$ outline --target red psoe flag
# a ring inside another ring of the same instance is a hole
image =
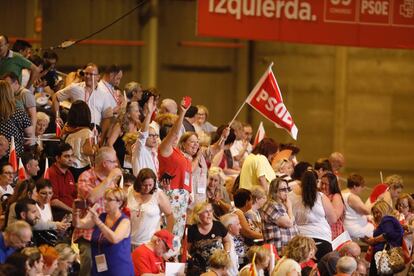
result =
[[[248,104],[265,117],[276,125],[276,127],[285,129],[296,141],[298,130],[289,112],[284,104],[280,89],[271,68],[273,64],[273,62],[268,68],[254,88],[246,100]]]
[[[22,181],[27,179],[27,178],[26,174],[25,169],[21,160],[20,158],[19,160],[18,176],[18,179]]]
[[[14,136],[11,137],[11,138],[9,154],[9,163],[12,165],[14,173],[15,172],[17,172],[18,167],[16,151],[15,146]]]
[[[263,122],[260,122],[256,135],[254,141],[253,147],[255,147],[259,142],[260,144],[260,142],[265,136],[265,130],[263,124]]]
[[[44,178],[45,179],[49,179],[49,165],[48,158],[46,158],[45,163]]]

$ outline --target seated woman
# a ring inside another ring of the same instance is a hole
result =
[[[303,236],[297,235],[290,240],[285,248],[283,256],[277,263],[271,275],[274,276],[297,276],[301,275],[301,263],[307,262],[312,259],[315,255],[317,249],[314,240],[310,238]]]
[[[372,191],[365,204],[370,210],[375,202],[381,200],[385,200],[390,206],[394,206],[398,198],[402,191],[403,187],[403,180],[401,176],[395,174],[385,178],[384,183],[381,183],[375,186]]]
[[[235,274],[229,274],[227,269],[231,266],[231,262],[229,254],[224,250],[220,249],[216,249],[212,255],[209,260],[210,266],[207,272],[206,272],[200,275],[203,276],[218,276],[237,275]]]
[[[245,213],[245,216],[248,222],[252,229],[258,232],[262,232],[262,221],[260,211],[262,207],[263,207],[267,200],[267,195],[263,188],[259,186],[255,186],[251,191],[253,203],[251,209]]]
[[[316,255],[316,259],[318,260],[328,253],[332,251],[331,240],[332,242],[332,235],[330,225],[336,222],[337,218],[330,200],[322,193],[317,191],[317,177],[315,172],[311,170],[307,170],[303,175],[301,180],[301,184],[294,187],[292,192],[289,193],[289,197],[292,202],[293,213],[295,217],[298,229],[300,234],[314,239],[318,249]]]
[[[157,179],[155,173],[149,168],[140,169],[133,187],[129,189],[127,197],[127,205],[131,212],[131,238],[132,250],[142,244],[149,242],[156,231],[160,230],[160,223],[162,219],[162,214],[165,215],[167,222],[166,229],[171,233],[174,225],[174,218],[169,200],[168,198],[162,190],[156,188],[156,181]]]
[[[43,257],[37,247],[26,247],[20,252],[27,257],[27,260],[25,265],[26,271],[26,275],[30,276],[41,275],[43,272],[43,268],[44,264]]]
[[[345,215],[345,207],[341,192],[338,183],[337,177],[333,173],[329,172],[324,174],[321,178],[321,191],[328,197],[331,202],[335,212],[337,220],[334,224],[330,224],[331,229],[332,233],[332,241],[337,237],[344,232],[344,226],[343,226]]]
[[[347,188],[341,192],[344,200],[345,206],[345,212],[344,227],[348,232],[353,239],[367,237],[372,237],[374,228],[373,224],[369,222],[367,217],[370,213],[370,209],[363,203],[359,195],[362,191],[364,187],[365,182],[362,176],[355,174],[351,174],[347,180]]]
[[[37,207],[40,214],[40,218],[39,222],[34,225],[33,230],[33,237],[37,245],[46,244],[54,246],[57,241],[58,237],[57,238],[56,233],[61,236],[70,227],[70,223],[67,221],[54,221],[50,204],[53,194],[52,184],[49,180],[41,178],[36,183],[36,197]],[[55,230],[55,232],[49,230]]]
[[[282,248],[288,244],[288,243],[298,232],[294,217],[293,215],[292,204],[288,196],[288,185],[287,181],[281,178],[277,178],[270,183],[269,194],[269,198],[261,210],[261,214],[263,221],[263,235],[265,243],[274,244],[279,254],[282,254]]]
[[[376,228],[373,233],[373,237],[369,238],[365,238],[364,241],[373,247],[373,251],[370,268],[369,275],[378,275],[376,262],[374,257],[376,253],[382,251],[387,243],[390,247],[390,248],[402,246],[403,238],[404,231],[398,220],[393,216],[393,209],[388,203],[382,200],[375,203],[372,208],[372,214],[374,219],[378,224]]]
[[[100,215],[98,215],[94,207],[88,209],[88,213],[83,219],[79,219],[80,209],[75,209],[74,216],[74,223],[75,227],[85,229],[94,228],[91,241],[92,265],[91,275],[122,275],[133,276],[134,272],[130,250],[131,250],[131,238],[130,240],[131,225],[130,221],[126,215],[121,212],[126,203],[126,197],[121,188],[117,187],[106,190],[104,195],[105,203],[105,212]],[[96,264],[98,260],[101,264]],[[106,265],[102,265],[104,261]]]
[[[192,259],[191,264],[189,264],[189,270],[191,273],[200,274],[206,271],[209,264],[208,260],[216,249],[224,249],[229,252],[230,248],[230,236],[227,230],[221,222],[213,220],[213,210],[211,204],[206,202],[201,202],[196,204],[193,210],[192,219],[193,224],[188,228],[188,249]]]
[[[39,250],[43,257],[44,262],[43,271],[41,275],[48,276],[52,275],[55,271],[57,269],[58,263],[58,259],[59,255],[57,251],[52,247],[46,244],[44,244],[39,247]]]
[[[75,261],[76,257],[76,253],[74,251],[70,246],[70,245],[64,243],[60,243],[55,246],[55,250],[59,253],[57,269],[55,271],[53,275],[56,276],[67,276],[72,269],[72,266]]]
[[[247,220],[245,214],[251,209],[252,205],[252,196],[250,191],[245,189],[238,189],[234,196],[234,203],[235,207],[234,212],[238,217],[241,225],[240,235],[235,237],[235,248],[237,253],[239,257],[239,264],[242,265],[246,263],[246,254],[248,247],[254,244],[254,240],[259,240],[263,239],[261,229],[256,231],[252,229]]]
[[[249,263],[241,269],[238,275],[241,276],[246,276],[253,275],[264,276],[264,270],[268,268],[270,263],[270,250],[262,246],[252,246],[247,253],[247,256],[249,260]],[[252,266],[253,261],[255,265],[252,268]]]
[[[395,210],[396,208],[399,212],[400,217],[399,218],[400,222],[403,224],[411,225],[414,219],[414,201],[412,197],[408,194],[404,193],[400,195],[396,201]]]
[[[224,186],[225,180],[225,176],[221,168],[217,167],[211,167],[208,172],[208,181],[207,188],[206,192],[208,201],[211,203],[214,211],[214,216],[217,218],[223,215],[229,211],[231,207],[229,196],[225,187]]]

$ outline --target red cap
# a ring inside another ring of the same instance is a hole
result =
[[[174,236],[167,230],[164,229],[162,230],[157,231],[154,235],[161,239],[165,242],[169,249],[173,249],[173,240]]]

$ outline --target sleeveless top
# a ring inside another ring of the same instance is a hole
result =
[[[127,205],[130,210],[131,214],[130,221],[131,219],[131,243],[136,246],[149,242],[154,233],[160,229],[161,213],[157,199],[157,193],[161,191],[156,190],[152,195],[149,201],[143,204],[138,203],[134,195],[134,191],[131,186],[128,191],[127,200]]]
[[[350,206],[348,202],[349,197],[351,194],[351,192],[343,192],[342,194],[345,204],[345,217],[344,224],[346,228],[353,225],[364,226],[368,223],[367,217],[358,213],[351,207]]]
[[[133,276],[134,272],[132,260],[131,255],[131,241],[130,237],[125,238],[116,244],[113,244],[106,239],[100,231],[99,227],[95,226],[93,232],[91,241],[92,259],[92,266],[91,275],[102,275],[113,276],[111,275]],[[107,264],[108,270],[103,272],[98,273],[96,265],[95,256],[100,255],[104,253]],[[129,218],[122,212],[120,217],[114,224],[111,228],[114,232],[118,226],[121,221]],[[106,218],[107,214],[103,213],[98,217],[104,222]]]
[[[297,226],[299,233],[305,236],[330,242],[332,241],[331,229],[326,218],[325,210],[324,210],[322,202],[322,192],[317,192],[316,200],[314,205],[311,210],[303,205],[302,196],[297,194],[293,192],[289,192],[289,198],[291,199],[293,212],[296,219]]]
[[[344,205],[344,209],[340,217],[339,217],[335,223],[331,224],[330,224],[332,235],[332,240],[333,240],[345,231],[344,227],[345,211],[345,203]],[[334,195],[327,196],[330,199],[331,203]]]

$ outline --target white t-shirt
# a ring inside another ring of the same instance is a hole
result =
[[[42,210],[38,204],[36,204],[36,206],[40,213],[40,219],[42,222],[46,222],[53,221],[53,218],[50,204],[48,203],[46,204],[45,204],[43,209]]]

